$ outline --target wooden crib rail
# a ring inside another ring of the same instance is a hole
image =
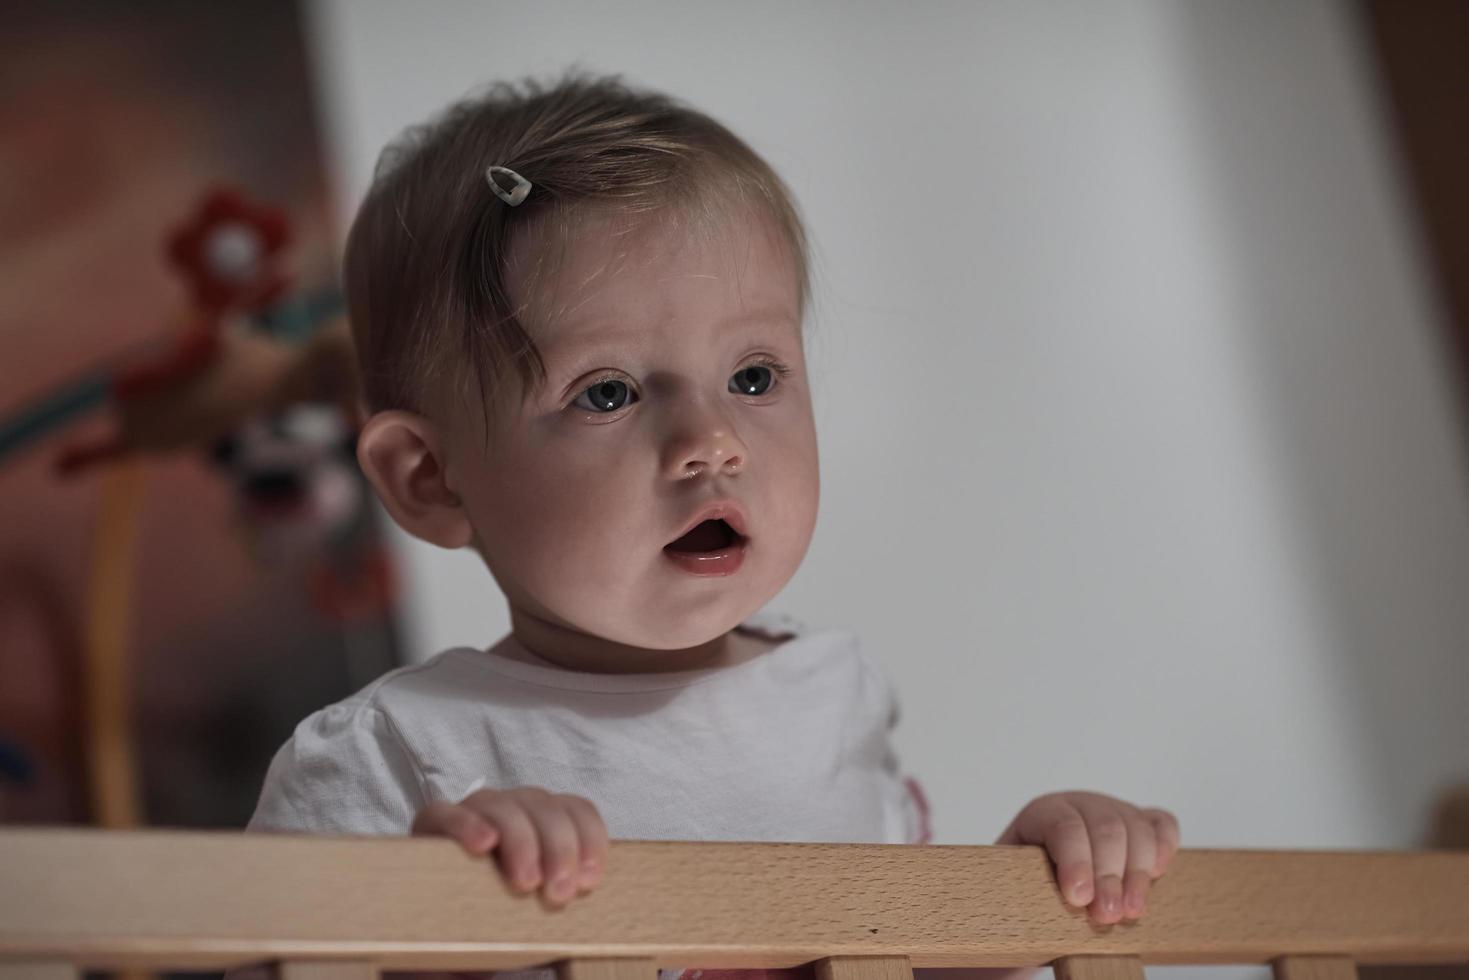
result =
[[[1352,980],[1355,963],[1469,963],[1469,854],[1290,852],[1184,850],[1155,889],[1142,922],[1099,929],[1063,904],[1039,848],[616,842],[600,889],[559,911],[508,892],[492,869],[439,839],[301,837],[208,832],[19,829],[0,831],[0,980],[42,975],[69,976],[69,968],[207,969],[286,960],[285,980],[364,980],[380,969],[502,969],[561,962],[563,980],[650,980],[652,967],[786,967],[819,961],[826,980],[907,978],[910,968],[1057,965],[1059,980],[1140,980],[1142,963],[1276,963],[1279,980]]]

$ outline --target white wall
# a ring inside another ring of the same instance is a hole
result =
[[[1032,794],[1084,786],[1175,809],[1193,846],[1398,847],[1419,833],[1431,789],[1469,771],[1469,489],[1437,319],[1372,87],[1370,55],[1347,6],[1324,3],[690,3],[424,4],[323,0],[310,12],[344,214],[363,193],[378,149],[398,131],[484,80],[558,71],[573,60],[675,93],[730,124],[787,177],[803,206],[819,250],[813,357],[825,485],[818,533],[802,571],[775,604],[814,623],[852,626],[895,676],[907,708],[899,746],[933,797],[940,842],[988,842]],[[488,644],[505,630],[504,604],[476,559],[406,544],[415,655],[454,643]]]

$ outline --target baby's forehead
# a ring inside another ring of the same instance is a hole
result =
[[[657,334],[672,321],[735,330],[782,324],[800,327],[798,270],[790,248],[774,224],[749,215],[733,215],[717,222],[633,219],[621,215],[593,216],[568,227],[547,229],[519,240],[507,280],[526,331],[541,348],[583,346],[617,341],[634,343]]]

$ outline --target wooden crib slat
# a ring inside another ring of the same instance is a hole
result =
[[[642,958],[576,958],[560,961],[555,965],[558,980],[656,980],[658,969],[654,960]]]
[[[41,961],[0,961],[0,980],[79,980],[80,972],[73,964],[57,960]]]
[[[1144,972],[1141,959],[1131,956],[1067,956],[1054,961],[1056,980],[1144,980]],[[1316,980],[1316,978],[1298,978],[1298,980]]]
[[[1279,958],[1272,963],[1274,980],[1358,980],[1357,966],[1351,958],[1342,956],[1308,955],[1292,955]]]
[[[379,968],[373,961],[355,960],[282,960],[275,964],[276,980],[379,980]]]
[[[913,980],[913,972],[909,959],[903,956],[839,956],[818,960],[815,965],[816,980]]]

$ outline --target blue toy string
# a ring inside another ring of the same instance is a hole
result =
[[[111,377],[110,373],[102,373],[68,385],[42,398],[27,410],[0,423],[0,459],[70,419],[94,407],[105,400],[110,393]]]
[[[93,409],[109,398],[115,367],[95,368],[80,379],[67,383],[31,402],[19,412],[0,419],[0,460],[73,418]],[[288,299],[253,317],[254,324],[271,336],[286,342],[296,342],[306,339],[321,322],[342,312],[345,308],[343,296],[337,287],[328,287]],[[157,348],[159,341],[149,341],[144,348]]]

